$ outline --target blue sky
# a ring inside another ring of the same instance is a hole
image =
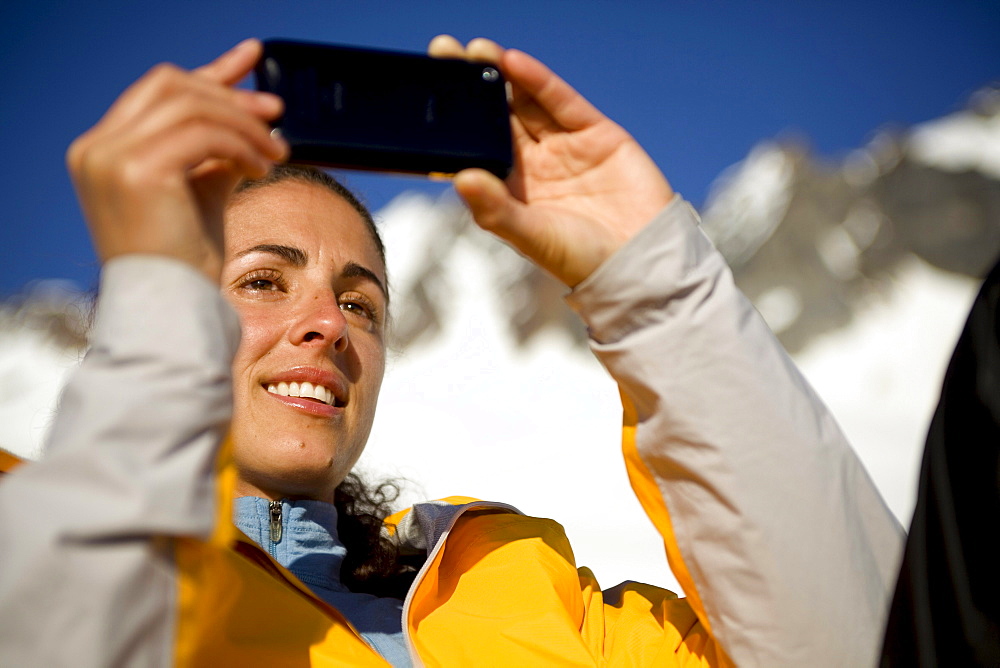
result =
[[[155,63],[166,60],[188,67],[203,63],[246,36],[277,36],[419,51],[434,34],[447,31],[464,40],[483,35],[536,54],[640,140],[680,192],[698,205],[713,178],[762,139],[788,134],[806,137],[818,153],[833,158],[865,143],[877,128],[917,123],[958,109],[975,89],[1000,78],[1000,5],[996,1],[876,2],[613,2],[601,0],[506,0],[502,2],[385,2],[300,0],[296,2],[4,2],[0,8],[0,58],[5,83],[0,98],[0,143],[5,153],[0,170],[0,256],[8,270],[0,294],[10,294],[39,278],[68,278],[87,290],[95,285],[97,267],[62,161],[70,141],[94,123],[122,89]],[[446,187],[409,177],[347,175],[375,209],[402,190],[420,188],[437,194]]]

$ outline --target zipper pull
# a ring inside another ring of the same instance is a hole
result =
[[[282,504],[280,500],[278,501],[269,501],[269,512],[270,522],[269,527],[270,539],[272,543],[279,543],[282,538]]]

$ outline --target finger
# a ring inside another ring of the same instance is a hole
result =
[[[505,51],[501,63],[502,71],[514,89],[514,103],[512,107],[525,124],[526,129],[533,135],[538,136],[555,131],[565,130],[574,131],[583,129],[604,119],[604,115],[574,89],[538,60],[523,52],[511,49]]]
[[[465,58],[465,49],[457,39],[450,35],[441,34],[435,37],[429,43],[427,51],[429,56],[436,58]]]
[[[497,43],[485,38],[477,38],[470,41],[466,47],[465,51],[467,60],[478,62],[484,62],[496,64],[500,63],[505,50]]]
[[[554,231],[558,222],[544,213],[536,211],[513,196],[502,181],[492,174],[480,169],[468,169],[457,174],[453,182],[456,190],[469,207],[477,225],[503,239],[528,258],[571,287],[576,285],[586,275],[567,262],[564,252],[558,250],[559,246]]]
[[[460,172],[453,178],[453,185],[456,191],[467,204],[477,224],[484,229],[494,233],[520,248],[519,240],[514,232],[516,228],[514,222],[519,216],[524,205],[512,196],[503,181],[487,171],[480,169],[468,169]]]
[[[228,86],[234,85],[243,79],[254,67],[262,54],[263,46],[259,40],[252,38],[243,41],[211,62],[194,70],[195,73],[215,82]]]
[[[213,98],[238,107],[265,120],[276,118],[283,112],[283,101],[273,94],[234,89],[220,85],[204,77],[196,76],[172,64],[161,64],[154,67],[124,92],[95,127],[96,134],[119,133],[131,122],[147,114],[157,105],[170,98],[186,93],[197,93],[206,98]]]
[[[134,143],[141,143],[144,139],[193,123],[206,124],[240,134],[263,156],[272,160],[281,160],[285,158],[288,150],[287,145],[281,138],[272,136],[268,125],[258,118],[217,97],[203,95],[201,91],[188,91],[183,94],[174,96],[130,124],[128,133],[120,133],[124,136],[131,136]]]
[[[197,166],[189,170],[188,173],[192,183],[199,182],[208,182],[221,177],[221,175],[226,174],[226,178],[230,178],[229,172],[231,171],[231,167],[227,161],[213,158],[206,160]]]
[[[188,172],[207,169],[204,164],[211,161],[218,165],[220,161],[229,164],[233,173],[239,177],[260,178],[270,170],[272,163],[261,155],[251,143],[240,133],[206,123],[193,123],[176,132],[165,133],[149,141],[149,155],[155,155],[168,173],[178,169]]]

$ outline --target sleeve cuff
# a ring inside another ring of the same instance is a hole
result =
[[[116,257],[106,263],[102,271],[99,298],[91,339],[93,347],[112,346],[117,354],[129,356],[161,353],[174,360],[224,365],[227,374],[240,340],[240,326],[236,313],[220,294],[218,286],[210,282],[200,273],[182,262],[162,256],[133,254]]]
[[[587,325],[591,338],[600,343],[613,343],[646,323],[650,314],[661,317],[665,304],[691,284],[694,270],[709,261],[713,270],[717,269],[716,262],[725,267],[725,262],[701,231],[699,218],[693,207],[678,195],[645,227],[576,287],[566,298],[567,302],[581,317]]]

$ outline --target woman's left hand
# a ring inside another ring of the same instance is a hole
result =
[[[223,212],[234,185],[242,178],[264,177],[274,162],[285,159],[288,149],[284,141],[272,137],[268,122],[282,114],[283,104],[278,96],[234,88],[260,58],[262,47],[258,40],[246,40],[210,63],[190,72],[166,63],[154,67],[120,95],[98,123],[74,141],[67,153],[67,164],[97,252],[103,263],[120,255],[140,253],[167,256],[186,263],[217,283],[222,261]]]
[[[645,151],[625,130],[608,118],[544,65],[524,52],[505,49],[486,39],[475,39],[464,47],[451,36],[438,36],[429,45],[429,54],[435,57],[463,58],[497,64],[512,87],[511,113],[515,166],[506,183],[483,169],[466,169],[455,176],[454,187],[470,208],[478,225],[502,238],[570,287],[576,286],[651,220],[675,195],[666,179]]]

